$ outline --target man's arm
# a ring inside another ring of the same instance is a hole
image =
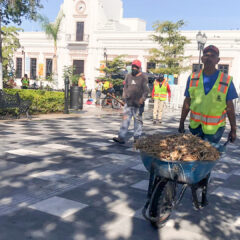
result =
[[[125,103],[126,100],[126,93],[128,82],[128,75],[126,75],[124,81],[125,82],[123,90],[122,99]]]
[[[155,84],[153,84],[152,94],[152,98],[154,98],[155,86]]]
[[[184,123],[188,114],[190,110],[190,106],[191,100],[189,97],[186,97],[184,101],[182,110],[180,122],[178,131],[181,133],[184,133],[185,132],[184,127]]]
[[[227,115],[230,123],[231,129],[231,130],[228,137],[231,142],[234,142],[236,139],[236,118],[235,114],[234,105],[232,100],[228,100],[227,103]]]
[[[145,76],[143,82],[143,93],[141,98],[143,101],[141,104],[145,101],[150,91],[149,87],[148,86],[148,78],[149,77]]]
[[[169,84],[167,84],[168,97],[169,103],[171,99],[171,90]]]

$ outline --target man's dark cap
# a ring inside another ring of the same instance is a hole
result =
[[[164,74],[160,73],[157,77],[158,80],[164,80]]]
[[[204,47],[203,53],[205,53],[209,51],[211,51],[215,53],[219,56],[219,50],[216,46],[212,45],[207,46],[205,49]]]

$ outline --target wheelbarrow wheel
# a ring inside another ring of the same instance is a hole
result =
[[[156,220],[150,222],[154,227],[159,228],[163,227],[168,220],[171,214],[173,206],[173,204],[176,192],[176,184],[172,181],[166,180],[156,185],[156,187],[154,190],[151,203],[150,202],[149,213],[150,217],[151,217]]]

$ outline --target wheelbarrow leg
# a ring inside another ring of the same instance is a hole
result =
[[[198,185],[197,184],[193,184],[191,187],[192,193],[192,200],[195,208],[198,210],[200,209],[200,205],[198,200],[197,193]]]
[[[201,205],[201,207],[204,207],[208,205],[207,194],[208,184],[210,176],[210,172],[206,177],[196,184],[194,184],[191,186],[192,192],[193,202],[195,207],[198,209],[199,209]],[[202,192],[201,202],[199,202],[197,195],[197,191],[199,188],[203,191]]]
[[[202,191],[202,197],[201,206],[204,207],[208,205],[207,195],[208,185],[209,180],[210,176],[210,172],[206,177],[207,178],[204,178],[201,182],[201,186],[203,190]]]

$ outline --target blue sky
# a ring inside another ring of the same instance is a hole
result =
[[[240,0],[168,0],[123,0],[124,8],[124,17],[132,18],[139,18],[144,19],[147,23],[147,29],[151,31],[153,22],[158,20],[163,21],[167,20],[176,21],[183,19],[187,25],[182,29],[191,30],[223,30],[240,29]],[[53,22],[57,14],[63,0],[41,0],[45,7],[40,12],[49,18]],[[27,21],[23,21],[22,28],[26,31],[41,31],[40,25],[36,23]]]

